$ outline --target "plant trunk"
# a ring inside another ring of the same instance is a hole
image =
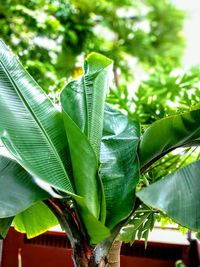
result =
[[[108,265],[105,267],[109,266],[107,267],[120,267],[120,256],[121,246],[122,242],[118,241],[114,241],[114,242],[108,254]]]
[[[121,242],[119,241],[114,241],[114,242],[108,252],[107,255],[103,255],[100,260],[96,260],[100,258],[99,257],[98,253],[101,253],[102,247],[98,252],[98,248],[96,251],[95,249],[95,256],[94,253],[94,249],[92,252],[89,247],[82,245],[84,244],[78,244],[73,251],[73,258],[74,266],[77,267],[120,267],[120,258]]]
[[[114,241],[119,232],[121,225],[118,226],[113,232],[111,236],[100,243],[95,246],[97,247],[93,248],[89,244],[88,240],[83,233],[80,227],[79,222],[71,210],[68,204],[59,200],[52,199],[50,198],[45,202],[47,205],[54,213],[58,219],[62,227],[65,231],[71,244],[73,255],[73,259],[74,267],[120,267],[120,257],[121,241]]]

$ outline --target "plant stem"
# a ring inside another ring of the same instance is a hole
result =
[[[66,233],[66,234],[69,239],[71,246],[73,254],[72,257],[74,264],[75,267],[86,267],[90,266],[88,264],[91,257],[92,251],[91,253],[92,250],[82,230],[79,225],[79,223],[73,210],[69,208],[67,204],[61,200],[57,199],[49,199],[45,202],[48,206],[53,212],[58,219],[59,223]]]
[[[62,228],[63,228],[67,235],[71,244],[72,249],[75,247],[76,243],[80,243],[79,242],[82,238],[82,234],[79,230],[76,219],[75,218],[70,211],[69,212],[65,205],[61,200],[55,199],[49,199],[43,202],[45,202],[45,203],[52,211],[58,219],[59,222]]]
[[[120,253],[122,242],[120,241],[114,241],[114,242],[109,252],[108,257],[108,267],[120,267]]]
[[[61,226],[65,231],[70,241],[72,249],[73,254],[72,259],[73,257],[74,267],[120,267],[120,255],[121,241],[114,241],[116,238],[120,230],[123,223],[119,225],[113,230],[112,235],[94,248],[92,248],[88,242],[87,236],[82,233],[82,229],[80,228],[79,223],[73,211],[69,208],[67,204],[61,200],[57,199],[49,199],[44,201],[53,212],[58,219]]]

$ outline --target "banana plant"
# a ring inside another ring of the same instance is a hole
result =
[[[130,228],[134,237],[137,230],[143,228],[148,229],[153,227],[152,220],[148,220],[154,211],[164,212],[178,223],[196,231],[200,231],[200,196],[198,192],[200,188],[199,177],[200,162],[196,161],[189,165],[140,190],[136,188],[138,184],[149,167],[162,157],[180,147],[199,145],[200,133],[200,109],[197,108],[186,113],[165,118],[154,123],[141,135],[139,122],[132,120],[114,107],[109,105],[105,101],[112,75],[112,60],[100,54],[92,53],[86,58],[83,68],[84,72],[82,76],[66,85],[63,89],[60,96],[60,108],[56,107],[36,82],[28,73],[4,43],[0,41],[0,137],[3,144],[10,153],[10,157],[0,155],[0,237],[4,239],[12,223],[19,232],[26,233],[28,238],[34,237],[59,224],[66,233],[72,248],[74,266],[80,267],[111,266],[120,266],[110,255],[114,252],[119,255],[120,240],[127,239],[123,232],[124,227],[132,224]]]

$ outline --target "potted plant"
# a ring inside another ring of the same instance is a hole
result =
[[[136,233],[140,237],[147,239],[149,230],[153,227],[156,213],[160,211],[165,213],[178,223],[196,231],[200,230],[199,187],[200,162],[196,161],[174,172],[160,180],[150,185],[143,183],[136,192],[136,188],[149,167],[168,153],[180,147],[199,145],[200,129],[200,110],[198,105],[191,111],[159,120],[149,126],[141,137],[139,122],[132,120],[113,107],[105,103],[106,94],[108,90],[112,67],[112,61],[104,56],[94,53],[90,54],[85,60],[83,76],[69,83],[62,91],[60,98],[61,110],[57,110],[48,97],[12,54],[3,42],[0,43],[0,136],[4,145],[12,155],[13,159],[4,156],[0,156],[0,234],[4,238],[12,222],[18,231],[26,233],[29,238],[40,234],[58,223],[65,231],[70,241],[73,253],[74,266],[80,267],[93,266],[119,266],[119,255],[121,240],[134,240]],[[122,228],[130,223],[132,225],[130,237],[129,227]]]

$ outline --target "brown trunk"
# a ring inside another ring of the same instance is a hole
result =
[[[109,266],[107,267],[120,267],[120,254],[121,246],[122,242],[118,241],[114,241],[114,242],[109,252],[108,257],[108,265],[105,267]]]
[[[91,251],[90,247],[86,242],[85,244],[84,239],[81,243],[79,242],[75,243],[74,246],[73,248],[72,246],[73,256],[73,262],[75,267],[88,267],[92,252]]]
[[[73,259],[75,267],[120,267],[120,258],[121,242],[119,241],[115,241],[111,247],[108,254],[103,257],[100,262],[95,262],[92,251],[82,245],[77,247],[76,248],[74,251]],[[94,253],[98,253],[97,251]]]

